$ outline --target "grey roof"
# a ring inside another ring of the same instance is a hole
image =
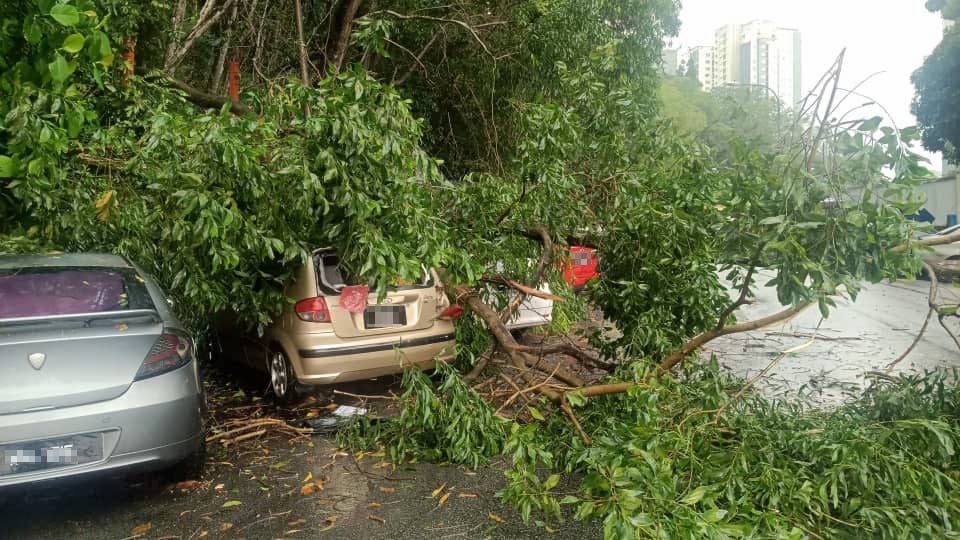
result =
[[[28,267],[97,267],[132,268],[131,264],[124,258],[116,255],[95,253],[65,253],[63,254],[38,254],[16,255],[0,255],[0,269],[12,269]]]

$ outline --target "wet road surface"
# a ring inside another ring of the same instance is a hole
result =
[[[782,352],[808,344],[805,348],[782,358],[757,386],[770,396],[796,395],[799,391],[821,405],[835,404],[869,384],[866,374],[872,371],[883,371],[909,347],[918,333],[926,315],[929,286],[928,281],[900,281],[866,286],[855,302],[840,298],[828,318],[823,320],[817,306],[812,306],[791,320],[756,331],[721,338],[708,345],[706,353],[715,352],[722,365],[747,378],[755,376]],[[927,369],[960,367],[960,350],[934,316],[917,346],[891,373],[922,372]],[[740,321],[752,320],[782,310],[773,288],[760,288],[756,302],[741,309],[736,315]],[[949,285],[940,285],[938,304],[960,303],[960,290]],[[956,333],[960,332],[956,318],[948,318],[945,323]],[[772,277],[760,275],[761,283]]]

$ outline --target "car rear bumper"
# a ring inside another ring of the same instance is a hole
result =
[[[93,463],[11,474],[6,461],[0,463],[0,487],[86,474],[132,468],[160,468],[175,464],[197,450],[201,442],[203,405],[194,363],[173,372],[133,383],[122,396],[108,401],[45,411],[0,415],[0,446],[88,434],[103,434],[103,458]]]
[[[427,369],[435,367],[436,363],[451,360],[454,354],[455,336],[453,325],[440,331],[434,330],[401,335],[375,341],[345,345],[343,339],[333,339],[326,343],[316,335],[297,336],[295,355],[291,355],[299,382],[308,385],[323,385],[361,380],[398,373],[408,368]]]

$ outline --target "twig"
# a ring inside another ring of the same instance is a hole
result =
[[[257,431],[249,433],[230,439],[226,439],[222,442],[225,446],[258,437],[267,433],[267,429],[262,429]]]
[[[414,15],[404,14],[391,10],[382,10],[369,13],[367,16],[379,14],[383,13],[402,20],[421,20],[444,23],[453,24],[460,26],[465,29],[492,59],[495,59],[495,56],[486,44],[480,37],[476,30],[464,21],[453,19],[423,15]]]
[[[541,382],[533,386],[523,389],[519,389],[512,395],[496,410],[494,414],[498,414],[507,407],[518,397],[528,392],[534,391],[545,385],[553,378],[560,367],[560,364],[558,363],[551,374],[550,374]]]
[[[928,295],[928,311],[920,330],[914,340],[906,350],[895,360],[888,365],[885,371],[888,374],[903,360],[910,354],[922,338],[930,320],[934,312],[939,312],[936,303],[936,298],[938,293],[939,287],[938,279],[934,270],[928,263],[924,262],[923,267],[930,280],[930,287]],[[942,317],[938,317],[942,326],[943,324]]]
[[[396,400],[400,399],[398,396],[394,395],[389,396],[385,395],[369,395],[355,394],[338,390],[334,390],[333,393],[338,395],[342,395],[362,400],[371,399]]]
[[[591,440],[584,430],[569,404],[566,397],[566,393],[561,393],[561,403],[560,401],[561,408],[566,414],[573,424],[578,432],[583,443],[587,446],[591,445]]]
[[[817,333],[824,319],[821,318],[815,330],[813,335],[809,340],[802,344],[786,350],[779,354],[762,370],[754,377],[750,380],[735,394],[717,410],[714,419],[714,423],[729,406],[740,398],[760,380],[764,377],[784,358],[790,354],[798,352],[811,346],[818,338]]]

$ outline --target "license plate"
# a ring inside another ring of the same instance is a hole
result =
[[[96,462],[103,460],[103,438],[101,433],[70,436],[61,438],[0,445],[0,476],[23,473]]]
[[[397,327],[406,325],[406,309],[402,306],[373,306],[365,309],[364,314],[364,324],[366,329]]]

